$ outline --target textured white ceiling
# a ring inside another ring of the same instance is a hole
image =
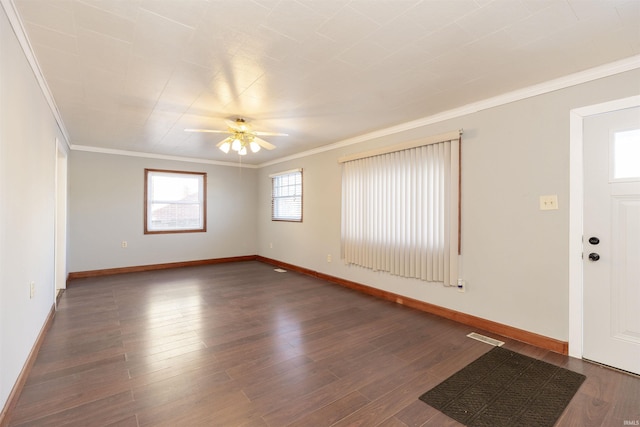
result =
[[[494,96],[632,56],[640,54],[640,0],[140,0],[13,0],[73,145],[223,161],[237,161],[236,154],[224,154],[214,147],[225,135],[185,133],[184,128],[226,129],[224,119],[246,118],[255,130],[288,133],[289,137],[264,137],[278,148],[244,156],[243,163],[258,164],[431,115]]]

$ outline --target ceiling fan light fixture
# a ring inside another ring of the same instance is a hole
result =
[[[250,125],[246,123],[244,119],[239,118],[234,121],[225,120],[228,126],[227,130],[207,129],[187,128],[183,129],[188,132],[223,133],[231,135],[219,142],[215,145],[224,153],[227,154],[232,150],[243,156],[248,154],[249,150],[253,153],[258,153],[261,149],[272,150],[276,148],[276,146],[265,140],[258,137],[263,135],[270,136],[288,136],[288,134],[280,133],[256,131],[252,130]]]
[[[241,140],[239,135],[235,135],[234,138],[234,139],[231,145],[231,149],[238,152],[243,148]]]
[[[221,151],[222,151],[226,154],[228,153],[231,147],[231,145],[229,141],[226,141],[219,147]]]

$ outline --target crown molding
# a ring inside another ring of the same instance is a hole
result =
[[[336,149],[422,127],[518,101],[610,76],[640,68],[640,55],[635,55],[624,59],[541,83],[476,102],[419,119],[358,136],[340,141],[300,153],[259,164],[260,168]]]
[[[94,147],[95,146],[72,145],[71,150],[123,156],[148,158],[166,160],[216,165],[220,166],[237,167],[253,169],[256,169],[260,166],[249,164],[226,162],[197,158],[185,157],[159,154],[142,152]]]
[[[6,14],[15,35],[19,43],[45,98],[58,127],[64,138],[65,143],[68,149],[71,149],[69,134],[63,122],[58,108],[47,84],[35,55],[31,44],[26,34],[23,23],[18,13],[13,0],[0,0],[0,3]]]

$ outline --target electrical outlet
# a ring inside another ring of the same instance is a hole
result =
[[[539,200],[540,210],[557,210],[558,208],[558,199],[557,195],[546,195],[544,196],[540,196]]]
[[[33,299],[35,296],[35,282],[31,281],[33,282],[30,282],[30,299]]]
[[[127,248],[128,246],[128,245],[127,241],[122,241],[121,243],[121,247],[123,248]]]
[[[327,256],[327,262],[330,263],[332,262],[332,256],[333,255],[329,254]]]
[[[457,283],[457,287],[458,291],[459,292],[463,293],[466,292],[466,284],[464,280],[462,279],[458,279]]]
[[[271,241],[269,244],[269,248],[273,249],[271,248],[273,248],[273,244]]]

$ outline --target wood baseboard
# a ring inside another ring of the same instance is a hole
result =
[[[414,299],[354,282],[276,260],[257,255],[256,260],[282,268],[308,275],[321,279],[370,295],[400,304],[445,318],[509,338],[565,355],[568,355],[568,342],[555,339],[503,324]]]
[[[5,427],[9,425],[10,416],[17,403],[19,397],[30,372],[36,360],[39,350],[52,323],[55,315],[55,307],[53,304],[50,311],[31,351],[9,395],[0,415],[0,427]]]
[[[141,272],[159,270],[188,267],[234,262],[252,261],[257,259],[256,255],[242,256],[199,260],[168,263],[156,264],[137,266],[113,268],[96,270],[92,270],[76,272],[69,272],[67,282],[77,279],[113,275],[119,274]]]

